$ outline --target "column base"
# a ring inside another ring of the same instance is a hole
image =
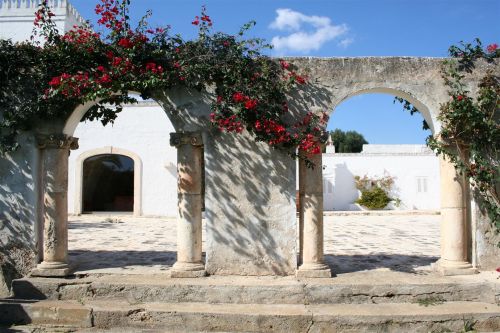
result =
[[[331,278],[332,274],[331,270],[329,266],[325,264],[302,264],[296,271],[296,277],[299,278]]]
[[[173,266],[171,272],[171,278],[197,278],[206,276],[205,266],[203,262],[193,263],[180,262],[176,262]]]
[[[65,277],[70,275],[74,272],[75,266],[67,263],[61,262],[45,262],[45,261],[37,265],[38,266],[31,271],[31,276],[42,277]]]
[[[472,275],[478,273],[477,269],[473,267],[471,263],[464,261],[452,261],[441,259],[432,265],[432,268],[440,274],[444,276],[469,275]]]

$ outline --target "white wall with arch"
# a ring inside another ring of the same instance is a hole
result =
[[[140,195],[139,201],[135,198],[134,202],[140,202],[140,209],[134,206],[134,214],[148,216],[177,216],[177,192],[176,149],[169,144],[170,133],[175,131],[170,121],[162,108],[156,102],[142,101],[137,104],[126,106],[113,124],[109,124],[105,127],[98,121],[89,121],[79,123],[74,133],[75,137],[79,138],[79,149],[71,152],[69,160],[68,208],[70,214],[77,214],[81,212],[80,201],[78,197],[81,192],[81,168],[82,158],[109,152],[125,155],[135,155],[134,161],[140,160],[143,169],[135,167],[135,171],[140,178],[134,181],[134,196]]]

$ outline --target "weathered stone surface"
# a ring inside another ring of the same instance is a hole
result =
[[[75,327],[78,328],[92,327],[91,309],[73,301],[54,301],[50,300],[34,302],[13,301],[0,301],[0,324],[8,325],[17,324],[26,324]]]
[[[78,279],[59,279],[27,278],[13,281],[14,298],[19,299],[81,300],[118,298],[125,299],[132,304],[148,302],[185,302],[259,304],[314,304],[414,302],[431,298],[447,301],[466,301],[496,303],[496,295],[500,294],[500,282],[492,272],[481,273],[473,276],[451,277],[443,277],[436,275],[419,275],[380,271],[369,273],[358,273],[342,274],[333,279],[296,279],[292,277],[275,278],[265,277],[214,276],[201,279],[183,279],[167,278],[163,275],[144,276],[138,275],[112,275],[94,276]]]
[[[178,331],[233,332],[369,332],[377,331],[400,332],[460,331],[468,320],[476,331],[495,331],[500,329],[500,306],[491,304],[476,302],[447,302],[426,307],[418,304],[391,303],[383,304],[333,304],[329,305],[259,304],[150,303],[132,304],[115,300],[107,301],[91,301],[82,305],[75,305],[65,301],[42,301],[38,303],[26,304],[0,302],[0,311],[6,312],[17,306],[23,309],[24,313],[18,322],[22,323],[31,320],[32,323],[55,326],[70,325],[76,328],[93,326],[98,329],[106,329],[116,327],[131,327],[137,329],[158,329]]]
[[[11,280],[27,275],[36,264],[37,254],[37,219],[39,215],[39,203],[37,190],[39,181],[37,177],[38,163],[38,152],[35,146],[34,137],[29,134],[22,134],[19,139],[21,147],[15,152],[0,157],[0,276],[0,297],[8,296]]]
[[[477,262],[477,266],[485,270],[494,270],[500,266],[500,233],[498,233],[491,221],[488,217],[486,211],[481,210],[477,205],[473,209],[473,215],[475,218],[476,227],[475,236],[476,245],[475,250],[476,251],[475,255]]]

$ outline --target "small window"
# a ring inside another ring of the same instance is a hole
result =
[[[417,193],[426,193],[428,192],[427,177],[417,177]]]

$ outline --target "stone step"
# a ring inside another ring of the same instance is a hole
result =
[[[38,325],[47,329],[66,328],[70,331],[93,332],[113,328],[125,327],[134,331],[147,330],[193,332],[201,331],[208,332],[388,332],[459,332],[467,328],[485,332],[500,330],[500,306],[494,304],[478,302],[448,302],[425,305],[406,303],[364,304],[215,304],[191,303],[149,303],[131,304],[118,300],[97,300],[85,302],[43,300],[34,302],[21,302],[13,300],[0,302],[0,323],[5,325],[20,324]]]
[[[250,304],[314,304],[411,303],[428,300],[453,301],[477,301],[489,303],[500,303],[500,280],[496,280],[494,274],[482,274],[466,277],[447,277],[379,272],[375,274],[347,274],[331,279],[309,279],[299,280],[289,277],[274,278],[266,277],[210,277],[198,279],[176,279],[163,276],[123,275],[107,275],[68,279],[26,278],[13,281],[14,297],[18,299],[84,300],[97,299],[120,298],[132,303],[159,302],[176,303],[185,302]]]

